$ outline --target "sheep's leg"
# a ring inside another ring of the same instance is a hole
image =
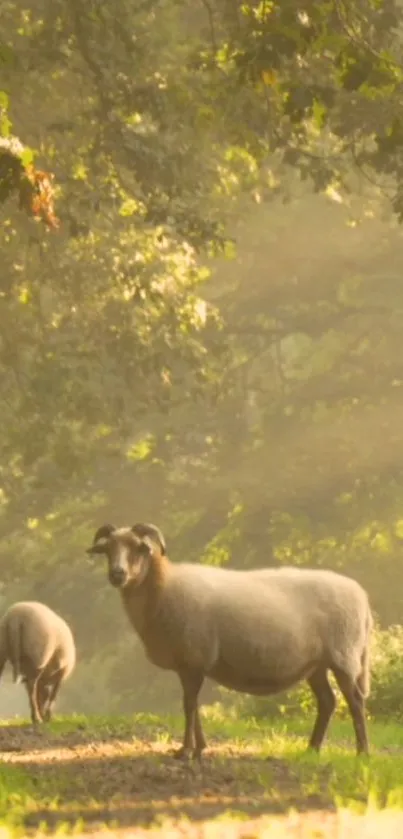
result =
[[[195,722],[195,741],[196,745],[195,750],[195,755],[200,756],[202,752],[206,747],[206,742],[203,731],[200,718],[199,708],[197,707],[196,711]]]
[[[314,727],[309,743],[309,748],[319,751],[326,733],[329,722],[335,708],[336,702],[334,694],[328,680],[326,669],[318,669],[307,681],[316,699],[317,705],[317,715]]]
[[[57,696],[58,693],[63,680],[64,673],[63,669],[55,674],[49,681],[48,686],[47,703],[43,710],[43,719],[47,722],[51,720]]]
[[[332,668],[334,674],[338,685],[347,703],[353,722],[356,739],[357,754],[365,753],[369,755],[369,747],[365,715],[365,699],[359,687],[349,674],[337,668]]]
[[[7,661],[7,657],[2,653],[1,655],[0,666],[0,680],[1,678]]]
[[[194,753],[199,756],[201,752],[202,741],[204,748],[205,744],[198,713],[198,698],[204,679],[202,674],[191,671],[183,671],[178,674],[181,681],[183,692],[183,704],[185,719],[185,730],[184,734],[183,745],[180,749],[176,751],[174,756],[179,759],[187,758]]]
[[[39,713],[43,720],[45,719],[45,711],[48,698],[48,686],[45,676],[41,676],[38,681],[37,693]]]
[[[38,676],[35,677],[27,678],[25,682],[29,700],[30,705],[31,715],[32,724],[35,725],[43,721],[39,711],[38,706],[38,700],[37,696],[38,688]]]

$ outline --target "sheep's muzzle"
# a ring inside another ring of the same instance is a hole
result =
[[[127,574],[125,570],[120,568],[116,568],[109,571],[109,581],[111,585],[117,588],[124,586],[127,581]]]

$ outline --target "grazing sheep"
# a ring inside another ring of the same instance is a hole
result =
[[[71,630],[65,621],[47,606],[39,602],[16,602],[6,611],[0,623],[0,679],[7,660],[12,664],[14,683],[23,682],[27,690],[33,724],[51,719],[57,695],[63,681],[70,676],[75,666],[76,654],[74,639]]]
[[[206,676],[227,688],[257,696],[273,694],[289,688],[306,679],[317,701],[317,716],[309,744],[311,748],[319,750],[335,707],[335,697],[328,680],[328,670],[332,671],[349,707],[355,730],[357,752],[369,753],[364,702],[370,687],[369,647],[372,619],[367,593],[355,580],[331,571],[287,567],[243,571],[193,564],[174,564],[161,551],[166,547],[162,535],[152,524],[117,529],[110,524],[98,529],[87,553],[107,555],[109,582],[120,591],[124,607],[132,624],[142,641],[148,658],[159,667],[176,671],[182,684],[185,721],[183,745],[176,756],[200,755],[206,744],[198,712],[198,696]]]

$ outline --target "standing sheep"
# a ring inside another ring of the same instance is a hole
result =
[[[198,696],[206,676],[227,688],[257,696],[276,694],[306,679],[317,701],[317,716],[308,746],[319,751],[335,706],[335,697],[328,680],[328,670],[332,671],[349,708],[355,731],[357,752],[368,752],[364,701],[370,686],[369,647],[372,619],[367,594],[355,580],[328,570],[300,569],[290,567],[241,571],[194,564],[173,564],[165,554],[165,543],[159,530],[152,525],[138,525],[116,529],[113,525],[104,525],[96,533],[88,554],[106,554],[108,561],[109,582],[120,591],[124,607],[132,624],[142,641],[148,658],[159,667],[177,672],[182,685],[185,720],[183,745],[176,756],[200,755],[206,744],[198,712]]]
[[[71,675],[76,663],[76,653],[73,635],[67,623],[57,614],[41,602],[16,602],[6,611],[0,623],[0,679],[6,663],[10,661],[13,671],[13,679],[15,683],[22,681],[26,687],[30,704],[32,724],[50,720],[58,692],[63,681]]]

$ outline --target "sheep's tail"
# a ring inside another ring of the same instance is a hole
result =
[[[357,678],[356,684],[364,698],[367,698],[370,692],[371,682],[370,639],[373,624],[373,620],[369,605],[366,618],[365,637],[364,647],[361,656],[361,671]]]
[[[6,628],[3,624],[0,628],[0,679],[1,679],[5,665],[7,661],[8,656],[7,651],[7,645]]]
[[[23,623],[20,621],[14,622],[10,620],[7,624],[7,636],[9,654],[9,658],[12,666],[14,683],[18,683],[22,681],[21,666],[21,655],[22,641]]]

